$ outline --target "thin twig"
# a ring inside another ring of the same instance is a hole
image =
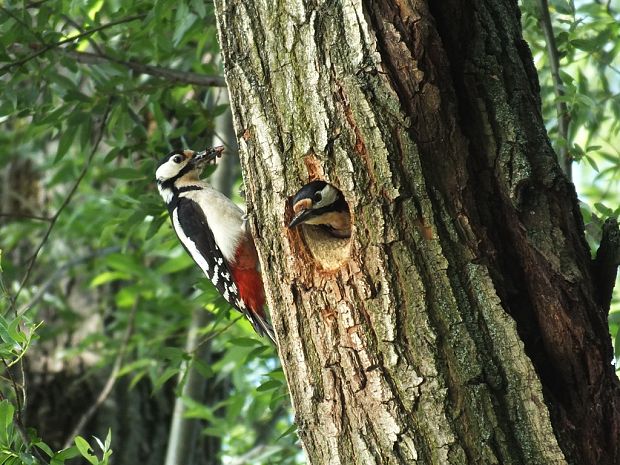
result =
[[[180,71],[158,66],[144,64],[133,60],[125,61],[100,53],[81,52],[72,50],[62,49],[61,52],[81,63],[90,64],[99,64],[107,62],[115,63],[130,69],[138,73],[150,75],[156,77],[163,78],[172,83],[181,83],[209,87],[226,87],[224,76],[206,75],[188,71]]]
[[[569,153],[568,142],[568,137],[570,117],[566,104],[563,100],[564,92],[564,85],[560,73],[560,58],[555,39],[547,0],[538,0],[539,7],[541,16],[540,21],[544,32],[549,58],[550,68],[556,96],[556,107],[558,122],[558,133],[561,140],[561,143],[558,149],[559,153],[559,161],[562,168],[567,177],[572,181],[572,158]]]
[[[195,85],[205,87],[219,87],[224,88],[226,85],[224,77],[219,75],[207,75],[189,71],[180,71],[160,66],[143,64],[134,60],[123,60],[113,57],[102,52],[97,53],[76,51],[66,48],[60,48],[55,51],[71,58],[80,63],[89,64],[95,64],[114,63],[132,70],[140,74],[145,74],[164,79],[171,83],[177,83]],[[19,44],[15,44],[10,47],[11,51],[18,52],[23,51],[25,47]],[[93,48],[98,47],[94,41],[90,41]]]
[[[79,24],[67,15],[63,14],[60,16],[70,25],[74,27],[74,28],[82,33],[86,30]],[[87,39],[89,43],[97,53],[103,53],[99,46],[92,37],[87,37]]]
[[[197,344],[194,349],[189,352],[190,354],[195,355],[200,348],[210,340],[215,338],[227,330],[232,326],[238,321],[242,319],[245,315],[241,314],[219,330],[210,333]]]
[[[138,301],[136,301],[132,307],[125,333],[118,353],[109,376],[100,393],[95,401],[81,417],[72,431],[67,437],[63,448],[69,448],[72,444],[76,436],[78,436],[84,427],[91,419],[100,407],[110,395],[116,383],[131,336],[133,332],[136,313],[137,313]]]
[[[12,374],[9,366],[4,357],[1,358],[1,359],[4,366],[9,379],[10,380],[15,394],[16,406],[16,414],[17,418],[21,420],[22,416],[22,404],[20,398],[19,390],[18,389],[17,384]]]
[[[90,166],[92,160],[97,151],[103,137],[111,107],[111,100],[109,100],[101,121],[99,132],[95,144],[73,186],[54,216],[50,219],[50,223],[39,245],[35,251],[31,259],[27,269],[14,296],[12,297],[11,308],[15,309],[15,304],[19,296],[26,284],[30,276],[40,252],[47,241],[58,219],[73,197]]]
[[[71,37],[52,44],[43,45],[41,49],[23,58],[11,63],[9,63],[0,68],[0,73],[16,66],[20,66],[33,59],[53,49],[88,36],[105,29],[121,24],[134,21],[146,17],[146,14],[139,14],[113,21],[93,28]]]

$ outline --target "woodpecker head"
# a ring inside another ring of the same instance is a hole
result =
[[[160,193],[167,203],[172,198],[174,191],[185,185],[189,185],[193,182],[198,181],[203,168],[222,154],[224,147],[220,146],[199,152],[188,150],[176,150],[168,154],[159,163],[155,175]]]
[[[293,197],[292,202],[293,211],[295,215],[290,223],[288,227],[292,228],[303,223],[315,225],[321,225],[328,229],[331,234],[337,237],[350,237],[351,229],[349,208],[342,193],[332,185],[323,181],[317,180],[309,183],[302,187]]]

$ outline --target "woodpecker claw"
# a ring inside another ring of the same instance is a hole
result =
[[[247,212],[242,215],[241,220],[242,220],[241,229],[246,232],[250,232],[249,223],[249,221],[251,214],[250,212]]]

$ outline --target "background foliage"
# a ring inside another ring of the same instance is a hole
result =
[[[141,0],[37,0],[3,3],[0,9],[0,244],[1,251],[0,354],[4,366],[0,386],[0,463],[61,463],[79,455],[84,463],[163,463],[174,396],[179,396],[190,365],[206,380],[202,399],[185,399],[188,415],[201,420],[202,438],[194,443],[207,464],[301,464],[297,438],[292,432],[284,379],[273,348],[232,312],[183,252],[172,232],[151,177],[157,160],[175,146],[206,147],[215,135],[215,119],[227,110],[221,98],[221,75],[212,5],[203,1]],[[609,2],[550,1],[549,8],[555,40],[555,60],[561,69],[553,80],[554,50],[548,51],[540,0],[523,1],[523,25],[539,70],[545,119],[556,150],[576,160],[571,169],[580,194],[589,242],[596,251],[602,220],[618,213],[620,101],[620,5]],[[186,348],[187,329],[195,312],[206,312],[207,325],[200,328],[196,345]],[[617,291],[609,321],[615,339],[620,325],[620,308]]]
[[[587,237],[594,257],[601,237],[601,226],[605,219],[620,216],[620,0],[595,1],[550,0],[548,6],[551,22],[547,25],[541,11],[542,0],[524,0],[522,6],[524,34],[532,50],[540,81],[543,114],[551,140],[557,152],[566,151],[573,162],[571,171],[581,203]],[[616,366],[620,368],[620,281],[617,280],[609,318],[610,330],[616,353]],[[544,33],[551,25],[555,42],[554,50],[550,52]],[[554,81],[552,74],[554,55],[559,65],[558,78]],[[563,117],[567,124],[563,132],[560,121]]]

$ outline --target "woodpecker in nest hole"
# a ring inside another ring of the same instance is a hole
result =
[[[288,227],[292,228],[302,224],[318,225],[322,227],[333,236],[339,238],[349,238],[351,235],[351,221],[349,207],[342,193],[332,185],[320,180],[316,180],[309,183],[302,187],[292,198],[292,205],[294,216]]]

